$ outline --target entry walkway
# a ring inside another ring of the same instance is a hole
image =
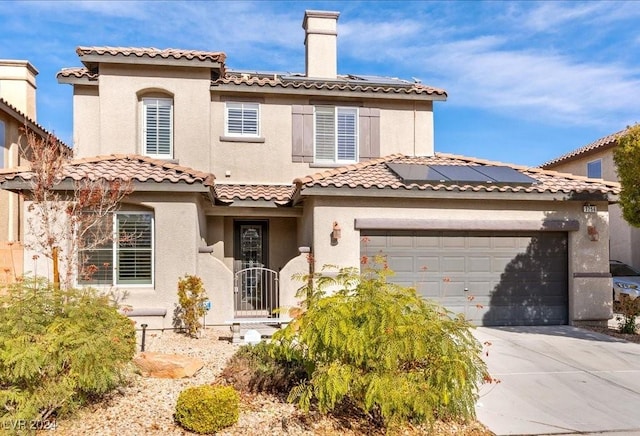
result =
[[[485,360],[493,377],[499,379],[500,383],[482,386],[476,408],[478,419],[497,435],[525,435],[610,433],[615,436],[640,434],[640,344],[631,343],[608,336],[569,326],[525,327],[477,328],[473,333],[481,343],[490,343]]]

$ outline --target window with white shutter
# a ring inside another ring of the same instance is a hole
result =
[[[173,158],[173,103],[172,99],[160,98],[142,98],[143,116],[143,128],[142,137],[143,143],[142,147],[143,154],[152,157],[164,159],[168,159]]]
[[[154,247],[154,233],[153,214],[145,212],[117,212],[112,217],[113,239],[90,249],[81,249],[79,255],[78,284],[104,285],[153,285]]]
[[[225,122],[226,130],[225,134],[228,136],[239,136],[258,137],[260,133],[259,112],[259,103],[247,103],[227,102],[226,105]]]
[[[315,130],[314,161],[320,163],[324,162],[329,163],[349,163],[357,161],[358,157],[358,108],[353,108],[322,106],[315,106]]]

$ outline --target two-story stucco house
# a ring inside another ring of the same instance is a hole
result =
[[[36,123],[36,77],[38,73],[35,67],[27,61],[9,60],[0,60],[0,179],[4,170],[25,164],[29,156],[25,132],[29,131],[42,139],[52,134]],[[24,230],[22,222],[23,199],[19,194],[0,189],[0,284],[10,282],[23,273],[23,250]],[[65,152],[67,148],[60,141],[56,140]]]
[[[484,325],[565,324],[606,321],[611,315],[611,281],[608,271],[608,207],[619,191],[619,185],[570,175],[434,152],[433,103],[446,101],[446,91],[411,81],[385,77],[338,74],[336,50],[338,12],[306,11],[303,21],[307,71],[300,74],[228,70],[224,53],[168,49],[96,47],[78,47],[77,52],[83,67],[60,70],[58,82],[73,85],[75,161],[66,168],[67,178],[97,177],[134,179],[134,191],[113,218],[116,232],[133,232],[139,237],[122,244],[116,235],[113,243],[87,255],[99,271],[90,279],[78,283],[127,289],[133,317],[155,328],[170,328],[178,278],[188,273],[202,277],[212,304],[206,323],[217,324],[253,317],[287,317],[273,309],[295,305],[295,290],[302,284],[291,280],[292,274],[309,271],[309,263],[359,267],[364,259],[383,252],[396,275],[392,280],[416,287],[419,292]],[[24,188],[28,171],[6,176],[2,187],[18,191]]]
[[[617,144],[617,139],[625,133],[626,129],[602,138],[547,162],[540,166],[544,169],[560,171],[597,179],[603,179],[609,181],[618,181],[617,171],[613,158],[613,152]],[[624,219],[619,205],[613,204],[609,208],[610,230],[610,258],[635,266],[640,268],[640,229],[630,226]]]

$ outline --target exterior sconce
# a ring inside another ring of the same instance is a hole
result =
[[[341,228],[338,223],[337,221],[334,221],[331,234],[331,241],[332,245],[337,245],[338,241],[341,237]]]
[[[597,229],[594,225],[589,225],[587,228],[587,232],[589,237],[591,241],[598,241],[599,239],[599,233]]]

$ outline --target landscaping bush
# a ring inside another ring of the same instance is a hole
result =
[[[200,320],[206,312],[204,303],[207,299],[206,292],[202,281],[199,277],[191,275],[186,275],[178,281],[178,294],[179,304],[174,312],[174,327],[184,329],[189,336],[196,337],[198,332],[202,326]]]
[[[178,398],[175,411],[175,420],[179,425],[188,430],[203,434],[216,432],[237,422],[239,417],[239,394],[232,386],[220,386],[202,385],[188,388],[181,392]]]
[[[618,328],[620,333],[629,334],[635,334],[637,330],[637,318],[640,314],[640,298],[632,299],[628,298],[625,294],[620,296],[620,301],[614,301],[614,308],[620,313],[616,316],[616,320],[618,323]]]
[[[135,354],[135,331],[131,321],[119,313],[113,302],[93,289],[75,289],[61,290],[42,280],[27,279],[9,286],[0,297],[0,405],[0,421],[21,420],[36,420],[45,421],[53,416],[63,416],[88,400],[105,393],[122,383],[124,368]]]
[[[415,290],[388,283],[386,277],[392,273],[386,267],[377,264],[363,273],[353,268],[341,269],[337,275],[316,274],[300,292],[306,297],[305,312],[273,337],[275,356],[307,360],[309,378],[291,390],[289,398],[307,411],[313,402],[321,412],[331,411],[344,404],[355,405],[387,426],[408,422],[432,422],[436,419],[467,420],[473,418],[478,386],[489,377],[484,363],[481,359],[481,346],[471,334],[471,326],[462,315],[455,317],[443,308],[420,297]],[[334,292],[326,297],[329,286]]]
[[[248,393],[253,392],[266,392],[286,397],[292,388],[307,378],[307,373],[301,360],[280,358],[273,357],[271,352],[272,344],[261,342],[255,345],[244,345],[234,354],[225,367],[221,374],[222,378],[237,389]]]

